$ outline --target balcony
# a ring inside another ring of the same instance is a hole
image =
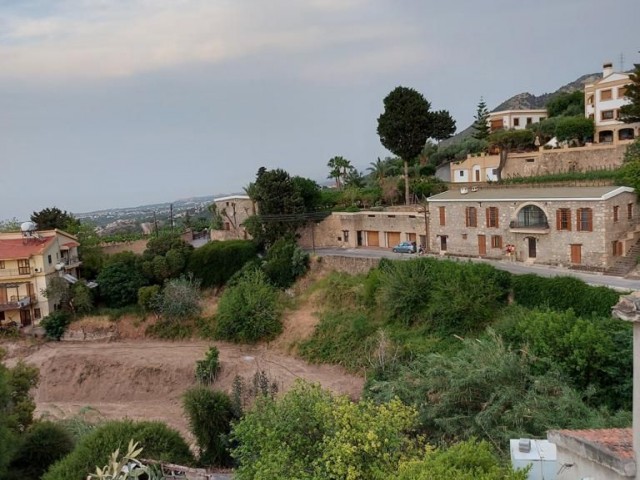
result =
[[[80,266],[81,265],[81,261],[80,261],[78,256],[72,256],[70,257],[62,257],[62,259],[61,259],[65,266],[63,267],[66,269],[72,269]]]
[[[529,221],[518,219],[520,220],[512,220],[509,225],[510,230],[514,233],[523,233],[540,234],[544,234],[549,233],[550,229],[549,223],[546,221]]]
[[[17,268],[15,269],[0,269],[0,277],[12,277],[27,276],[31,275],[32,271],[32,269],[28,268]]]
[[[0,303],[0,312],[12,310],[17,310],[27,308],[33,302],[33,298],[29,296],[17,297],[13,296],[9,298],[7,303]]]

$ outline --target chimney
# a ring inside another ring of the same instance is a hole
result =
[[[603,78],[605,78],[612,74],[613,72],[613,64],[610,62],[605,62],[603,65]]]

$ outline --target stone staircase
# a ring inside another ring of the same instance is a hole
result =
[[[619,257],[617,261],[609,269],[605,271],[605,275],[620,276],[625,276],[638,264],[638,257],[640,257],[640,240],[638,240],[630,249],[625,256]]]

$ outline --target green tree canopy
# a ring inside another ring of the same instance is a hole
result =
[[[554,96],[546,103],[545,107],[550,118],[563,116],[568,117],[574,116],[584,117],[585,108],[584,99],[584,92],[581,90],[577,90],[573,92],[564,92]]]
[[[57,229],[73,231],[79,227],[80,223],[72,214],[66,211],[63,211],[56,207],[51,208],[46,208],[37,212],[33,212],[30,218],[32,222],[36,223],[39,230],[50,230]]]
[[[593,137],[595,128],[593,120],[582,116],[576,116],[574,117],[562,117],[557,119],[555,131],[556,138],[560,141],[577,141],[581,146],[588,139]]]
[[[631,101],[629,104],[625,105],[620,108],[620,118],[626,123],[631,123],[640,122],[640,64],[634,64],[634,70],[630,77],[631,83],[626,86],[625,98]]]
[[[481,98],[477,107],[477,111],[475,117],[474,115],[475,120],[472,126],[474,130],[472,137],[478,140],[483,140],[487,138],[490,133],[490,129],[488,121],[489,116],[489,112],[487,108],[486,103],[482,97]]]
[[[413,162],[421,153],[428,139],[432,138],[440,140],[451,136],[455,131],[455,122],[445,110],[430,112],[430,104],[421,93],[411,88],[403,87],[397,87],[387,95],[383,101],[385,111],[379,116],[377,132],[383,146],[396,155],[402,158],[404,165],[405,187],[405,203],[410,204],[409,189],[409,162]]]

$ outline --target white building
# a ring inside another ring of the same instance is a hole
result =
[[[538,123],[547,118],[547,112],[544,108],[541,109],[504,110],[490,113],[488,119],[489,125],[492,132],[501,129],[510,129],[521,130],[534,123]]]

